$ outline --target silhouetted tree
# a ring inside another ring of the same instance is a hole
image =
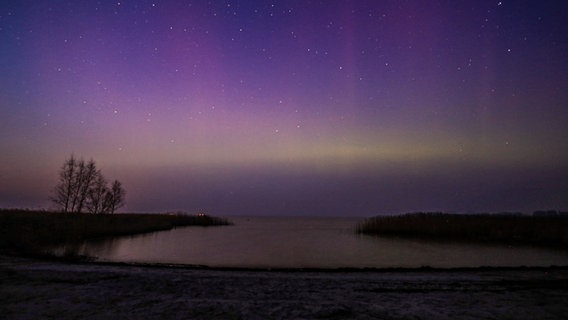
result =
[[[107,195],[107,199],[106,203],[108,212],[112,214],[116,210],[124,205],[126,192],[122,187],[122,184],[116,179],[113,183],[109,193]]]
[[[90,192],[94,186],[97,177],[101,175],[100,172],[96,168],[95,162],[91,159],[87,164],[82,160],[79,161],[79,168],[77,180],[77,186],[76,199],[74,202],[74,212],[82,212]]]
[[[50,199],[60,207],[63,212],[81,212],[85,202],[89,188],[91,187],[98,172],[95,164],[93,160],[90,160],[87,164],[83,159],[78,160],[72,155],[65,161],[59,173],[59,181],[54,190],[55,195]]]
[[[72,200],[74,197],[75,192],[77,188],[77,185],[75,180],[77,175],[76,173],[78,166],[77,160],[75,158],[72,154],[69,159],[67,159],[63,165],[60,170],[59,177],[59,181],[54,190],[54,196],[50,198],[54,203],[60,207],[63,212],[70,212],[73,210],[72,205]]]
[[[92,159],[86,163],[83,159],[77,160],[72,154],[64,163],[59,172],[59,180],[54,189],[54,196],[50,199],[64,212],[75,212],[80,213],[85,209],[92,213],[114,213],[116,209],[124,205],[125,192],[121,184],[118,180],[114,181],[112,187],[109,189],[105,178],[97,168],[95,163]]]
[[[106,197],[109,192],[106,180],[100,172],[99,172],[93,184],[88,193],[87,201],[86,205],[89,212],[96,214],[105,212],[105,201]]]

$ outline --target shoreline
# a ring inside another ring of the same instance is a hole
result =
[[[183,227],[208,227],[229,226],[233,224],[227,219],[204,215],[190,215],[181,213],[171,214],[162,214],[158,213],[148,214],[127,213],[111,214],[68,213],[18,209],[0,209],[0,254],[5,253],[39,255],[47,248],[59,245],[80,243],[87,240],[102,239],[108,239],[116,237],[146,234]]]
[[[44,263],[65,266],[91,266],[106,267],[156,269],[172,270],[205,271],[257,273],[321,273],[326,274],[375,273],[379,274],[398,273],[429,273],[433,274],[440,273],[464,273],[487,272],[521,272],[525,271],[529,272],[564,271],[568,272],[568,265],[532,266],[490,266],[468,267],[433,267],[429,266],[413,267],[363,267],[359,268],[353,267],[324,268],[314,267],[247,267],[215,266],[188,264],[136,262],[99,261],[88,259],[68,259],[63,257],[49,256],[51,255],[38,257],[30,256],[17,256],[7,255],[0,253],[0,264],[11,263],[36,264]]]
[[[565,251],[568,247],[568,214],[563,212],[550,215],[527,215],[507,213],[459,214],[452,214],[440,212],[418,212],[392,216],[377,216],[365,219],[357,225],[356,232],[362,234],[400,238],[423,239],[438,241],[455,241],[469,243],[480,243],[510,245],[525,245],[555,248]]]
[[[302,272],[321,273],[401,273],[424,272],[438,273],[450,272],[498,271],[500,272],[517,271],[534,271],[557,270],[564,270],[568,271],[568,265],[534,266],[491,266],[469,267],[452,267],[448,268],[440,267],[423,266],[419,267],[383,267],[385,268],[365,267],[360,268],[352,267],[325,268],[309,267],[299,267],[295,268],[285,267],[231,267],[185,264],[159,263],[129,262],[95,261],[76,261],[54,258],[45,260],[65,264],[92,265],[126,267],[160,268],[169,269],[196,270],[239,272],[275,272],[298,273]],[[40,261],[45,259],[37,258]]]
[[[41,263],[41,262],[68,265],[92,265],[114,267],[134,267],[164,269],[168,269],[216,271],[239,272],[274,272],[297,273],[305,272],[318,273],[401,273],[424,272],[436,273],[457,272],[494,271],[500,272],[521,271],[568,270],[568,265],[530,266],[531,265],[507,266],[487,266],[465,267],[434,267],[426,265],[418,267],[306,267],[261,267],[217,266],[213,266],[197,264],[146,262],[98,261],[96,258],[87,256],[57,256],[49,254],[43,255],[13,255],[0,252],[0,262],[8,260],[16,260]]]

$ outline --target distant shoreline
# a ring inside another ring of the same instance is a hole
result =
[[[413,238],[437,241],[454,241],[512,245],[526,245],[543,246],[568,250],[568,215],[564,214],[552,215],[535,215],[531,216],[516,214],[452,214],[436,212],[419,212],[395,216],[378,216],[367,219],[357,225],[356,232],[362,234],[389,237]]]

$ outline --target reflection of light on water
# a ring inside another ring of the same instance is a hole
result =
[[[248,218],[234,218],[235,226],[211,227],[188,227],[142,235],[86,243],[80,246],[78,252],[82,255],[94,256],[103,261],[110,261],[183,264],[234,267],[286,267],[290,268],[307,267],[332,268],[347,267],[357,268],[416,267],[428,266],[435,267],[526,266],[568,265],[568,252],[527,246],[517,247],[463,243],[454,243],[358,235],[353,232],[358,219],[335,218],[246,217]]]
[[[48,250],[49,253],[59,257],[85,256],[92,257],[112,256],[116,249],[117,243],[123,241],[127,239],[127,237],[122,238],[114,238],[94,240],[86,241],[81,243],[75,244],[67,244],[53,248]]]

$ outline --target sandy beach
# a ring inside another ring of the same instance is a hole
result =
[[[0,257],[0,308],[3,319],[37,319],[41,318],[70,319],[323,319],[565,319],[568,309],[568,270],[539,268],[527,269],[503,269],[359,271],[340,272],[324,271],[216,270],[181,267],[66,263],[5,257]]]

